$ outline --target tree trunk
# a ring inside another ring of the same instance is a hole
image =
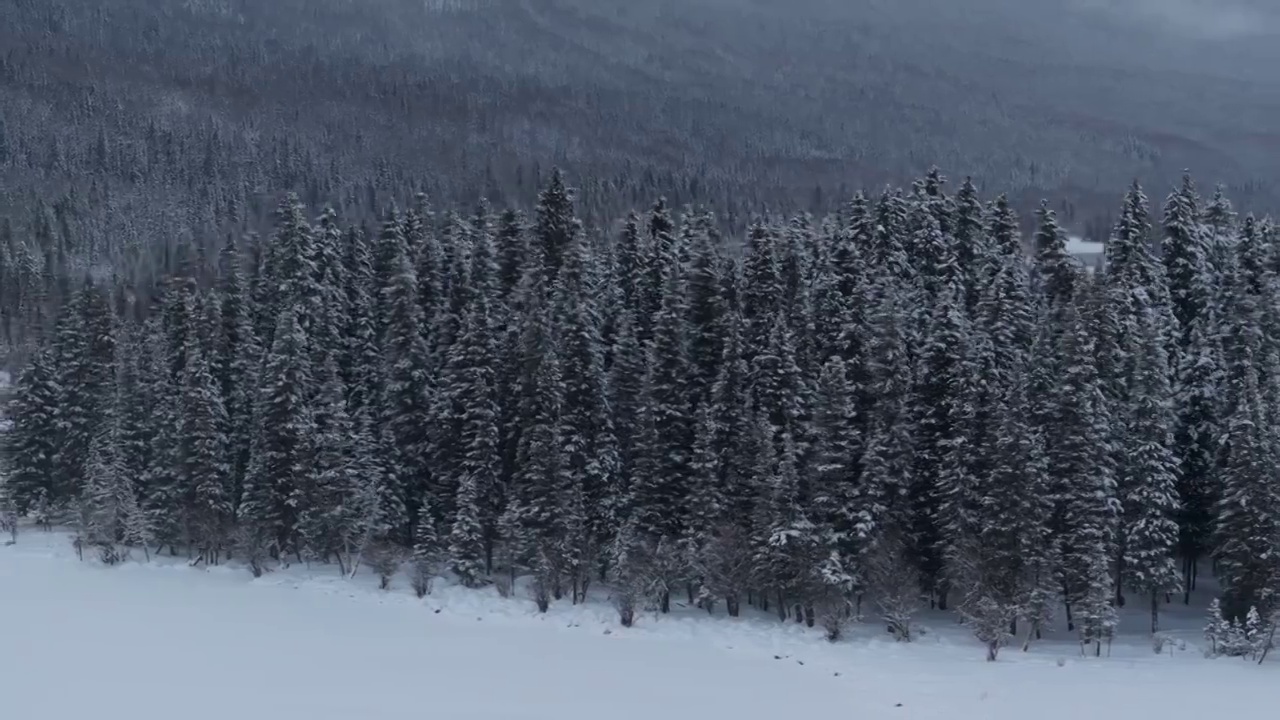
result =
[[[1125,599],[1123,591],[1123,581],[1122,579],[1125,575],[1125,564],[1123,555],[1117,558],[1116,571],[1115,598],[1116,608],[1123,608],[1125,605]]]
[[[1151,594],[1151,631],[1154,636],[1159,630],[1159,610],[1158,593],[1154,591]]]
[[[787,618],[787,606],[782,591],[777,591],[777,613],[780,620],[784,622]]]
[[[1262,664],[1266,659],[1274,643],[1277,627],[1280,626],[1280,618],[1276,618],[1271,624],[1271,628],[1269,633],[1267,642],[1263,645],[1263,649],[1257,664]]]
[[[1184,604],[1189,606],[1193,582],[1192,576],[1194,564],[1194,559],[1188,556],[1183,563],[1184,589]]]
[[[1070,632],[1075,630],[1071,609],[1071,604],[1069,600],[1065,600],[1065,612],[1067,623],[1067,630]]]
[[[660,602],[660,613],[666,614],[670,612],[670,592],[664,590],[661,595]]]
[[[734,595],[729,595],[725,597],[726,611],[729,616],[734,618],[738,617],[740,612],[739,599]]]

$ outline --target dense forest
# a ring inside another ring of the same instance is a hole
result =
[[[605,582],[626,625],[640,608],[668,611],[674,596],[735,616],[748,604],[826,628],[833,640],[853,617],[876,616],[904,641],[921,606],[957,610],[994,655],[1017,634],[1024,644],[1050,623],[1063,622],[1100,653],[1127,602],[1149,606],[1153,633],[1165,603],[1186,601],[1203,568],[1220,579],[1222,636],[1259,638],[1280,605],[1280,245],[1270,221],[1237,216],[1221,191],[1202,199],[1188,176],[1155,211],[1136,182],[1122,199],[1103,267],[1086,270],[1068,254],[1056,212],[1039,209],[1029,254],[1011,204],[932,172],[908,189],[854,197],[829,216],[762,217],[748,228],[743,253],[730,253],[710,211],[658,203],[626,217],[617,234],[586,233],[563,175],[553,170],[531,216],[482,204],[466,213],[433,207],[423,195],[387,208],[374,234],[324,208],[314,215],[292,194],[278,205],[271,234],[232,238],[210,259],[196,243],[179,246],[174,271],[154,298],[92,276],[68,278],[68,298],[16,384],[4,516],[72,526],[81,552],[112,564],[130,552],[183,554],[204,565],[236,559],[257,574],[300,561],[337,563],[347,574],[370,567],[388,583],[404,569],[421,595],[443,574],[471,587],[530,577],[536,605],[582,601],[590,585]]]
[[[1225,187],[1236,202],[1259,211],[1277,208],[1275,109],[1280,98],[1275,76],[1274,10],[1261,0],[1221,0],[1205,15],[1244,27],[1211,35],[1212,22],[1170,24],[1122,8],[1140,4],[1073,0],[893,0],[761,2],[752,0],[205,0],[8,0],[0,3],[0,228],[6,286],[39,285],[55,306],[68,295],[59,277],[112,272],[144,294],[176,269],[177,247],[195,242],[211,260],[227,236],[263,229],[281,192],[294,191],[309,208],[331,205],[351,224],[365,224],[372,235],[391,200],[423,191],[443,206],[472,207],[480,198],[529,211],[553,164],[574,171],[579,213],[588,229],[613,230],[606,224],[655,199],[714,207],[726,236],[737,241],[756,213],[827,212],[862,188],[904,185],[936,164],[953,175],[968,174],[989,194],[1008,192],[1012,206],[1028,219],[1045,196],[1071,231],[1102,240],[1110,227],[1115,190],[1136,177],[1151,187],[1190,169]],[[23,318],[11,294],[3,301],[0,346],[17,350],[14,366],[53,318]],[[1196,2],[1146,2],[1148,8],[1195,6]]]
[[[854,619],[875,617],[906,642],[922,607],[956,612],[994,656],[1008,642],[1031,643],[1052,623],[1101,653],[1128,603],[1149,607],[1153,633],[1166,603],[1188,602],[1203,570],[1222,587],[1209,622],[1212,648],[1234,656],[1264,653],[1280,608],[1280,234],[1262,214],[1279,207],[1275,122],[1278,12],[1265,0],[1159,1],[715,0],[0,0],[0,367],[16,371],[4,412],[0,527],[68,525],[83,556],[109,563],[160,552],[208,565],[237,561],[257,575],[303,561],[409,579],[421,595],[441,576],[468,586],[530,587],[539,609],[607,587],[625,625],[644,607],[666,613],[675,598],[736,617],[748,605],[840,634]],[[1106,242],[1104,264],[1086,269],[1066,251],[1067,231]],[[1162,187],[1190,166],[1221,185],[1202,197],[1188,175],[1155,207],[1141,188]],[[969,174],[953,184],[935,166]]]

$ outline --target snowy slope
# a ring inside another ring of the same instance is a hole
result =
[[[943,627],[908,647],[885,641],[867,624],[842,644],[826,645],[813,631],[756,618],[733,621],[693,613],[658,619],[646,615],[632,631],[616,627],[607,606],[557,604],[547,616],[535,615],[531,602],[445,586],[422,602],[402,589],[380,594],[362,579],[346,581],[326,571],[288,570],[255,580],[239,569],[195,570],[176,562],[129,563],[116,569],[75,560],[65,536],[27,531],[15,547],[0,547],[0,703],[4,717],[220,720],[235,718],[376,720],[380,718],[517,719],[789,718],[1067,720],[1117,712],[1124,718],[1268,717],[1280,706],[1280,664],[1204,659],[1190,642],[1186,650],[1158,657],[1139,639],[1118,643],[1110,659],[1082,659],[1071,643],[1043,644],[1032,653],[1008,652],[995,665],[983,662],[981,648],[961,631]]]

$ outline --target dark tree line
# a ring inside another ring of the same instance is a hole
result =
[[[1237,217],[1221,193],[1203,199],[1187,177],[1156,210],[1136,183],[1124,197],[1103,266],[1089,271],[1069,255],[1055,211],[1042,206],[1027,244],[1006,198],[984,201],[968,179],[952,192],[936,170],[907,189],[855,196],[829,217],[760,218],[750,226],[742,253],[732,252],[710,211],[657,203],[605,234],[585,230],[563,176],[552,172],[531,217],[481,204],[465,213],[433,207],[419,194],[406,208],[390,207],[372,232],[326,209],[313,218],[294,194],[278,205],[271,233],[225,243],[213,257],[183,244],[156,298],[92,276],[66,278],[66,300],[16,385],[4,500],[7,516],[74,525],[78,545],[114,563],[129,546],[214,564],[235,557],[259,573],[296,561],[337,562],[349,574],[368,564],[388,582],[404,568],[421,594],[442,574],[469,586],[529,577],[537,605],[584,600],[591,585],[604,581],[628,625],[637,609],[686,601],[736,616],[746,604],[826,628],[834,640],[847,620],[872,612],[906,640],[921,605],[957,610],[994,654],[1017,632],[1029,642],[1062,611],[1067,626],[1101,649],[1126,602],[1149,604],[1154,632],[1163,603],[1189,600],[1201,567],[1218,574],[1225,618],[1270,617],[1280,606],[1280,239],[1269,221]]]

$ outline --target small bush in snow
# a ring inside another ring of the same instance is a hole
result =
[[[390,542],[382,542],[373,546],[370,551],[369,564],[379,576],[379,588],[387,591],[390,587],[392,578],[397,574],[405,559],[406,553],[404,549]]]
[[[547,573],[543,572],[536,572],[533,581],[530,586],[530,593],[540,613],[544,613],[548,611],[551,599],[553,584]]]
[[[1012,637],[1010,628],[1018,613],[1016,607],[1000,602],[989,596],[983,596],[962,608],[962,614],[978,639],[983,643],[987,650],[987,661],[996,661],[1000,649],[1006,645]]]
[[[124,561],[127,557],[127,551],[123,551],[113,543],[103,542],[98,545],[98,553],[100,561],[104,564],[109,566],[113,566]]]
[[[632,627],[634,623],[635,612],[636,608],[636,594],[633,588],[624,585],[615,589],[612,595],[613,603],[618,612],[620,623],[625,627]]]
[[[1163,654],[1167,647],[1172,655],[1174,645],[1174,639],[1163,633],[1158,633],[1152,636],[1152,642],[1153,652],[1158,655]]]
[[[1243,623],[1236,619],[1228,621],[1222,616],[1219,602],[1215,599],[1210,607],[1210,618],[1205,630],[1205,637],[1210,646],[1206,650],[1206,656],[1211,657],[1221,656],[1263,660],[1271,648],[1275,631],[1273,624],[1265,622],[1255,607],[1251,607]]]
[[[494,585],[500,597],[505,599],[511,597],[513,589],[513,580],[508,573],[500,573],[495,576],[494,581]]]
[[[867,576],[888,631],[900,642],[909,642],[913,639],[912,620],[921,607],[919,576],[909,565],[901,562],[901,543],[894,538],[885,538],[877,552],[868,559]]]
[[[819,605],[818,618],[824,630],[826,639],[833,643],[839,641],[843,635],[844,629],[853,616],[851,603],[845,597],[838,600],[834,599],[825,600]]]

